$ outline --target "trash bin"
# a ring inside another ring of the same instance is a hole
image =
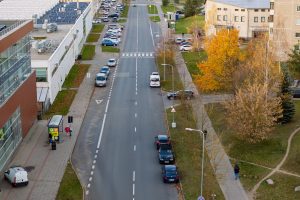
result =
[[[51,144],[52,150],[56,150],[56,144],[55,139]]]

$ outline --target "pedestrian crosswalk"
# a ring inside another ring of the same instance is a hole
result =
[[[154,58],[154,52],[125,52],[121,54],[121,57],[125,58],[136,57],[150,58]]]

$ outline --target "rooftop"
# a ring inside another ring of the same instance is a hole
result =
[[[0,20],[0,38],[7,33],[12,30],[26,22],[29,22],[29,20]]]
[[[250,8],[258,9],[262,8],[265,9],[270,8],[270,0],[212,0],[219,3],[227,4],[243,8],[245,8],[252,9]]]
[[[31,37],[33,38],[31,52],[31,59],[34,60],[48,60],[56,49],[67,34],[70,30],[73,25],[74,24],[69,24],[71,25],[58,25],[58,27],[57,31],[51,33],[47,33],[45,29],[39,28],[31,32]],[[45,52],[39,53],[38,54],[37,43],[42,40],[46,40],[46,47]]]

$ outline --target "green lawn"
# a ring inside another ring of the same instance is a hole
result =
[[[91,32],[94,33],[101,33],[105,25],[103,24],[93,24]]]
[[[156,6],[154,5],[149,5],[147,6],[148,10],[148,14],[158,14],[158,11]]]
[[[300,178],[289,176],[280,173],[276,173],[270,178],[274,181],[274,185],[269,185],[265,182],[263,182],[257,192],[256,200],[296,200],[300,199],[300,192],[295,192],[294,189],[295,187],[300,185]]]
[[[119,19],[118,23],[124,23],[128,20],[125,19]]]
[[[150,20],[154,22],[160,22],[160,17],[158,16],[150,16]]]
[[[166,14],[168,12],[175,12],[176,11],[176,7],[175,9],[174,4],[170,4],[166,6],[161,6],[161,8],[164,14]]]
[[[100,38],[100,34],[98,34],[90,33],[87,38],[86,42],[97,42],[99,39]]]
[[[201,16],[197,15],[195,16],[179,19],[180,20],[176,21],[176,34],[187,33],[188,33],[188,32],[187,28],[191,26],[193,22],[196,23],[203,29],[205,24],[204,17],[205,16]]]
[[[129,6],[127,5],[125,5],[124,8],[123,12],[122,12],[120,17],[123,18],[127,18],[128,14]]]
[[[295,129],[299,127],[300,121],[300,101],[295,101],[296,110],[296,114],[293,121],[291,123],[283,125],[278,125],[275,129],[271,139],[257,144],[251,144],[236,138],[232,131],[228,129],[225,123],[225,115],[224,108],[219,104],[212,104],[206,105],[206,109],[211,120],[215,130],[219,137],[229,156],[235,159],[239,160],[243,160],[251,162],[273,168],[280,162],[284,155],[286,150],[288,137]],[[300,173],[298,165],[299,163],[299,153],[300,139],[297,134],[293,143],[288,159],[283,168],[292,172]],[[251,172],[251,176],[257,176],[261,177],[269,171],[267,170],[252,170],[257,167],[252,167]],[[254,180],[250,181],[241,177],[241,181],[249,188],[255,184]]]
[[[75,64],[71,69],[64,82],[63,87],[64,88],[77,88],[79,87],[87,72],[90,66],[91,65],[85,64]]]
[[[89,60],[93,59],[93,58],[95,54],[95,45],[84,45],[82,49],[82,53],[81,51],[82,56],[82,60]]]
[[[70,163],[68,163],[61,183],[60,184],[59,190],[57,194],[56,200],[82,200],[83,194],[83,190],[77,177]]]
[[[102,52],[106,52],[119,53],[120,51],[120,49],[116,47],[106,46],[102,46]]]
[[[195,52],[182,52],[182,55],[183,57],[189,72],[194,80],[194,75],[198,75],[202,73],[201,72],[197,65],[197,64],[202,62],[203,61],[207,58],[206,52],[202,50],[203,51]]]
[[[53,103],[50,107],[48,111],[44,114],[43,118],[46,119],[48,119],[54,115],[67,115],[69,111],[69,107],[70,107],[77,92],[76,90],[61,90],[57,95]]]
[[[175,128],[170,128],[170,133],[174,151],[176,158],[176,164],[179,169],[180,180],[183,188],[185,199],[190,200],[197,199],[200,193],[201,162],[202,148],[202,138],[198,132],[193,132],[185,131],[185,128],[188,127],[194,128],[196,125],[192,112],[191,107],[186,104],[182,104],[181,106],[176,106],[175,120],[177,127]],[[204,181],[203,195],[206,199],[210,199],[212,194],[216,194],[216,199],[220,200],[224,198],[213,172],[213,170],[207,157],[205,154]],[[168,108],[167,112],[167,116],[169,123],[169,127],[172,120],[172,114]]]

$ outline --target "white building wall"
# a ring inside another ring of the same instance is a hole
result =
[[[80,53],[84,42],[86,40],[87,36],[90,31],[92,27],[92,20],[93,16],[91,7],[91,3],[85,10],[85,12],[79,17],[74,25],[62,41],[58,47],[48,60],[43,61],[37,60],[32,60],[32,67],[34,68],[43,67],[47,67],[48,79],[48,83],[37,83],[37,87],[49,87],[49,92],[48,96],[52,105],[59,91],[61,91],[63,83],[70,70],[74,64],[77,57]]]

